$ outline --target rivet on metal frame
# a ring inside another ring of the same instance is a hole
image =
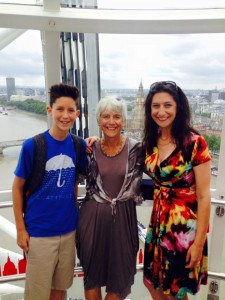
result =
[[[224,207],[222,206],[217,206],[216,209],[216,215],[220,217],[222,217],[224,214]]]
[[[218,291],[219,287],[217,282],[215,281],[211,281],[209,288],[209,289],[212,294],[216,294]]]

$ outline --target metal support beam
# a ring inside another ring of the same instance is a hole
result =
[[[221,138],[220,152],[219,159],[218,167],[219,173],[217,177],[216,195],[216,199],[219,199],[219,201],[212,211],[213,213],[213,224],[210,230],[211,230],[210,235],[211,239],[210,243],[209,270],[213,272],[217,272],[219,273],[223,271],[221,262],[224,260],[224,252],[223,247],[224,243],[225,235],[223,228],[225,228],[225,188],[224,184],[225,172],[225,116],[224,114],[223,126]],[[221,295],[220,290],[220,279],[209,279],[208,285],[209,289],[208,290],[208,296],[207,300],[216,300],[223,299],[224,295]]]
[[[60,1],[50,0],[44,0],[43,3],[43,7],[45,11],[59,11],[60,9]]]
[[[41,33],[42,38],[43,56],[44,63],[45,79],[45,85],[47,93],[46,94],[48,95],[49,88],[54,84],[61,82],[61,78],[60,73],[61,75],[60,54],[60,33],[58,32],[52,32],[46,31]],[[52,118],[48,118],[48,125],[50,128],[51,119]],[[47,105],[49,102],[49,98],[47,98]]]
[[[119,10],[72,8],[67,8],[61,7],[59,11],[46,10],[41,6],[18,5],[0,4],[0,27],[5,28],[29,29],[49,31],[55,31],[93,33],[115,33],[138,34],[160,34],[205,33],[225,33],[225,9],[197,9],[199,10],[190,9],[164,10]]]
[[[45,86],[47,93],[47,106],[49,102],[49,97],[48,92],[50,87],[54,84],[61,82],[61,77],[60,54],[60,32],[53,32],[50,30],[52,26],[51,20],[48,27],[50,28],[43,29],[41,32],[42,45],[43,53],[44,66],[45,78]],[[43,0],[43,7],[41,6],[39,7],[43,14],[48,13],[55,14],[59,13],[60,9],[60,1],[50,0]],[[52,122],[51,117],[48,116],[48,127],[50,127]]]
[[[23,34],[26,30],[22,29],[2,29],[0,32],[0,50],[4,49],[7,46],[13,41]]]
[[[100,135],[100,131],[97,125],[96,116],[96,108],[97,104],[101,97],[100,78],[99,61],[98,36],[94,34],[85,34],[86,57],[88,69],[87,76],[87,85],[88,105],[89,127],[89,136],[94,136],[92,135],[98,136]]]

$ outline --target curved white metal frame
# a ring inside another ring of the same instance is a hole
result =
[[[7,35],[1,36],[0,43],[0,50],[25,30],[32,29],[41,31],[42,35],[45,69],[46,89],[56,82],[60,82],[60,45],[59,32],[66,31],[92,33],[141,34],[172,34],[203,33],[225,33],[225,9],[203,9],[193,10],[189,9],[181,10],[116,10],[96,9],[66,8],[60,7],[60,0],[44,0],[43,6],[16,5],[4,4],[0,4],[0,28],[7,28]],[[211,247],[210,252],[210,270],[216,272],[221,272],[221,262],[223,251],[224,234],[218,234],[217,229],[225,227],[225,216],[221,217],[215,216],[212,231]],[[220,154],[219,169],[219,173],[217,183],[216,198],[224,201],[225,197],[225,188],[224,184],[225,170],[225,122],[224,122]],[[15,35],[7,36],[10,33],[9,29],[13,29]],[[218,291],[214,296],[218,297]],[[95,7],[94,0],[93,1],[93,7]]]
[[[225,9],[206,9],[164,10],[122,10],[70,8],[66,8],[55,5],[57,1],[51,6],[49,1],[44,1],[44,6],[14,5],[0,4],[0,27],[5,28],[27,29],[51,31],[72,31],[90,33],[103,33],[136,34],[167,34],[200,33],[221,33],[225,31]]]

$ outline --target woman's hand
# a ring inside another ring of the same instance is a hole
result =
[[[92,147],[95,142],[101,139],[97,136],[91,136],[93,137],[89,137],[85,139],[87,145],[86,150],[87,153],[92,153]]]
[[[201,246],[195,245],[195,243],[193,243],[188,250],[186,258],[186,264],[187,262],[186,268],[192,268],[196,267],[196,266],[200,261],[202,257],[202,255],[203,247]]]
[[[196,191],[198,204],[197,219],[197,229],[195,238],[193,243],[188,250],[186,260],[187,263],[186,268],[192,268],[196,266],[199,262],[201,260],[203,249],[207,234],[209,224],[210,210],[210,185],[211,169],[211,165],[210,160],[204,163],[194,167],[194,171],[196,184]]]

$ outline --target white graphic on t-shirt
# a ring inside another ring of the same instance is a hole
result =
[[[61,187],[65,184],[65,180],[64,179],[62,183],[61,181],[61,177],[62,169],[72,168],[75,167],[75,166],[70,156],[64,155],[61,153],[62,154],[53,157],[49,160],[47,161],[45,169],[47,171],[55,171],[59,170],[59,174],[57,182],[57,186],[60,187]]]

